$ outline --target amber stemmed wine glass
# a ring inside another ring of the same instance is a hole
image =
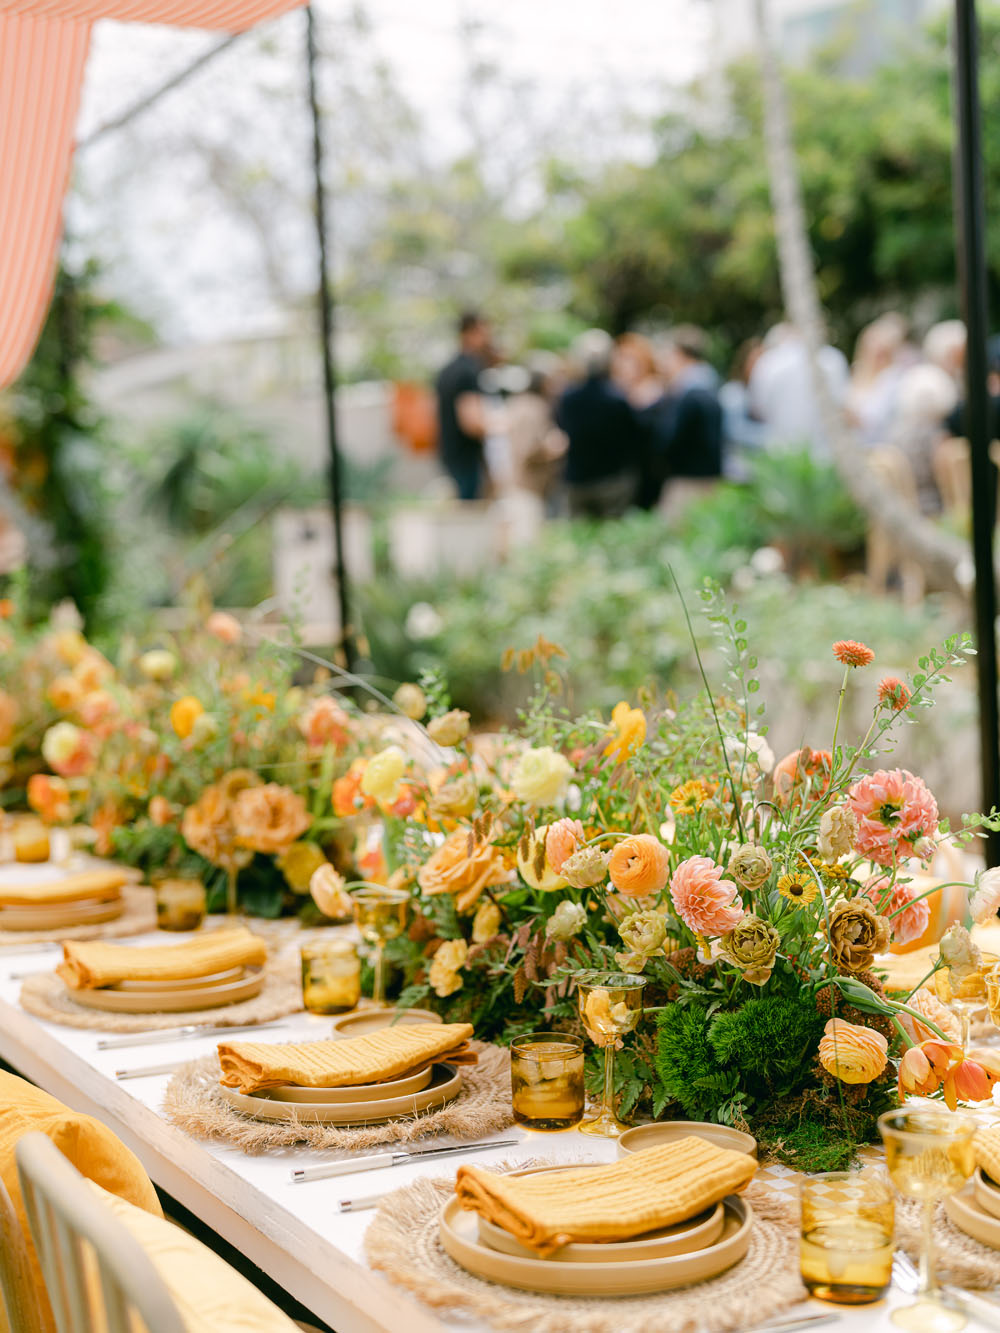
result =
[[[602,1100],[595,1115],[583,1121],[578,1127],[581,1132],[615,1139],[628,1128],[616,1115],[614,1092],[614,1056],[616,1047],[623,1036],[635,1029],[642,1015],[642,993],[648,979],[640,975],[618,972],[587,972],[579,976],[577,985],[579,1014],[587,1034],[596,1045],[604,1050],[604,1079]]]

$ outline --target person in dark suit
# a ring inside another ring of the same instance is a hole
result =
[[[704,335],[697,328],[684,326],[673,331],[662,353],[661,364],[667,388],[662,398],[644,413],[649,453],[644,501],[647,507],[673,508],[692,494],[705,490],[721,477],[723,469],[723,416],[718,396],[719,376],[706,360]]]
[[[475,312],[466,312],[460,317],[458,329],[460,346],[457,354],[439,373],[435,384],[438,405],[439,451],[443,466],[454,481],[459,499],[466,501],[481,498],[485,480],[484,445],[486,433],[486,413],[479,381],[488,359],[492,334],[488,322]]]
[[[580,335],[571,353],[582,379],[563,394],[556,411],[556,423],[568,439],[565,477],[571,517],[620,517],[634,501],[639,478],[640,430],[633,408],[610,378],[613,341],[605,331],[594,329]]]

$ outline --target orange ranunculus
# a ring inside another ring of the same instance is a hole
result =
[[[284,850],[304,833],[312,822],[304,799],[289,788],[275,783],[246,787],[236,795],[232,808],[232,820],[237,842],[255,851],[273,855]]]
[[[418,793],[416,788],[406,783],[400,783],[393,801],[386,809],[386,813],[397,818],[408,818],[415,813],[418,803]]]
[[[193,695],[187,695],[176,700],[170,708],[170,721],[175,734],[182,740],[189,737],[193,729],[196,719],[204,713],[204,708],[200,701]]]
[[[98,690],[85,694],[76,705],[76,713],[82,723],[89,728],[98,728],[103,724],[109,722],[116,716],[118,709],[117,703],[113,696],[106,690]]]
[[[241,622],[234,616],[222,611],[216,610],[209,615],[205,623],[205,630],[224,643],[231,645],[237,644],[241,641],[243,633]]]
[[[608,866],[609,878],[616,889],[624,895],[638,897],[661,891],[666,885],[669,875],[669,851],[659,840],[650,834],[629,835],[617,843],[610,856]]]
[[[638,751],[645,739],[647,727],[645,715],[641,709],[630,707],[627,701],[622,700],[613,708],[611,720],[612,736],[604,748],[603,754],[614,759],[616,763],[622,763]]]
[[[553,871],[560,875],[564,862],[586,842],[586,834],[582,823],[578,820],[566,817],[558,820],[549,826],[545,841],[545,850],[546,858]]]
[[[815,800],[828,789],[832,765],[832,757],[829,751],[818,751],[804,747],[786,755],[775,767],[772,775],[775,797],[779,805],[786,806],[796,797],[807,790],[809,802]]]
[[[63,673],[53,678],[48,687],[46,693],[48,700],[54,708],[65,712],[74,708],[83,695],[83,688],[73,675]]]
[[[69,788],[67,783],[61,778],[39,773],[29,776],[27,787],[27,798],[29,806],[36,811],[46,824],[55,824],[68,822],[71,813]]]
[[[888,1042],[883,1035],[867,1027],[831,1017],[826,1024],[819,1046],[819,1060],[826,1071],[843,1082],[850,1084],[868,1084],[884,1071],[887,1061]]]
[[[90,825],[97,836],[93,847],[99,856],[109,856],[114,849],[113,832],[124,824],[125,818],[120,808],[112,801],[106,801],[95,811],[90,820]]]
[[[0,747],[9,745],[13,737],[14,729],[19,715],[20,709],[18,702],[12,695],[0,689]]]
[[[163,795],[154,795],[149,802],[148,813],[151,822],[158,827],[165,827],[174,821],[174,811],[170,802]]]
[[[114,676],[114,669],[111,664],[100,652],[88,646],[87,650],[73,668],[73,675],[85,694],[98,689]]]
[[[329,745],[339,749],[347,745],[350,737],[349,726],[349,715],[337,702],[328,696],[322,696],[311,703],[298,719],[297,725],[308,746],[312,749],[318,749]]]
[[[907,1007],[929,1020],[949,1038],[956,1042],[960,1041],[961,1031],[960,1021],[950,1009],[944,1005],[932,989],[927,986],[923,986],[907,999]],[[900,1012],[898,1018],[908,1037],[913,1041],[918,1042],[928,1039],[933,1039],[936,1035],[932,1028],[907,1014]]]
[[[491,838],[477,839],[472,834],[472,843],[470,851],[470,830],[461,827],[450,834],[446,840],[431,856],[418,873],[417,880],[422,892],[431,895],[446,893],[455,893],[457,910],[464,911],[475,903],[484,889],[505,882],[510,876],[501,851],[493,846]]]
[[[365,768],[365,761],[357,760],[351,766],[347,773],[332,783],[332,804],[334,812],[338,817],[345,818],[356,815],[363,811],[373,809],[375,805],[374,799],[361,792],[361,783]]]

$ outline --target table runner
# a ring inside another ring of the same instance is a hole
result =
[[[302,1000],[298,953],[286,952],[270,959],[265,966],[265,981],[262,991],[252,999],[214,1008],[163,1014],[125,1014],[89,1009],[76,1003],[67,993],[65,983],[52,972],[41,972],[24,980],[19,998],[22,1008],[36,1017],[67,1026],[113,1032],[134,1032],[173,1028],[183,1025],[216,1025],[233,1026],[266,1022],[302,1010]]]
[[[260,1122],[243,1115],[224,1100],[219,1091],[220,1068],[215,1054],[187,1063],[174,1074],[164,1096],[164,1112],[170,1121],[195,1137],[227,1140],[249,1154],[305,1143],[314,1148],[362,1150],[382,1144],[407,1142],[433,1134],[449,1134],[460,1139],[479,1138],[512,1125],[508,1050],[474,1041],[473,1048],[479,1052],[479,1064],[462,1069],[463,1085],[459,1095],[440,1109],[379,1125],[348,1127],[292,1121],[285,1123]]]
[[[747,1257],[716,1278],[672,1291],[627,1298],[570,1298],[523,1292],[475,1277],[464,1270],[445,1253],[438,1238],[439,1210],[454,1190],[453,1176],[421,1180],[385,1196],[365,1236],[365,1253],[372,1267],[446,1317],[481,1318],[496,1328],[534,1333],[730,1333],[765,1321],[807,1296],[798,1274],[798,1209],[794,1203],[756,1184],[744,1194],[756,1216]],[[532,1162],[510,1163],[505,1169],[523,1169]]]

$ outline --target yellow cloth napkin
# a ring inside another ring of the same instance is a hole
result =
[[[41,883],[16,885],[0,885],[0,907],[14,906],[23,907],[47,905],[94,899],[111,899],[119,897],[121,888],[130,880],[129,874],[117,869],[108,869],[83,872],[66,876],[61,879]]]
[[[71,989],[92,989],[116,985],[122,981],[154,981],[196,980],[234,967],[263,964],[268,956],[265,942],[244,928],[205,933],[183,944],[150,947],[128,946],[98,942],[63,942],[64,961],[55,969]]]
[[[758,1163],[752,1156],[720,1147],[694,1136],[634,1153],[611,1165],[541,1173],[515,1178],[469,1164],[458,1168],[455,1191],[463,1208],[475,1211],[544,1257],[570,1242],[598,1243],[624,1240],[691,1218],[734,1191],[742,1190],[754,1175]]]
[[[286,1085],[305,1087],[351,1087],[386,1081],[423,1067],[431,1061],[444,1060],[454,1063],[475,1063],[478,1056],[466,1046],[474,1031],[470,1024],[425,1024],[390,1026],[356,1038],[324,1040],[304,1043],[271,1044],[242,1042],[220,1043],[218,1049],[222,1085],[247,1093],[270,1087]]]
[[[981,1129],[977,1133],[974,1140],[974,1148],[977,1164],[994,1182],[1000,1184],[1000,1125]]]

